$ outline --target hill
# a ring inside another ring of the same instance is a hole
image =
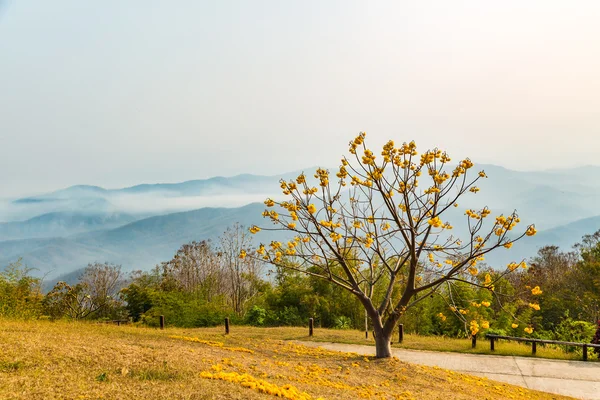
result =
[[[49,279],[84,267],[91,262],[111,262],[123,265],[123,270],[148,269],[160,262],[169,260],[182,244],[195,240],[215,240],[230,226],[237,222],[245,226],[264,222],[261,215],[264,205],[255,203],[239,208],[208,208],[147,218],[113,229],[90,232],[63,238],[33,239],[4,241],[0,242],[0,265],[6,265],[21,258],[26,265],[37,269],[39,274],[48,274]],[[268,233],[263,233],[257,240],[270,240]]]
[[[0,241],[5,240],[13,240],[33,238],[56,237],[64,237],[79,233],[100,229],[109,229],[121,226],[137,220],[134,216],[124,213],[96,212],[87,214],[80,212],[54,212],[45,214],[23,221],[0,223]]]

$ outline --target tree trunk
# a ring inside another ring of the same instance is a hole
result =
[[[388,358],[392,356],[391,345],[391,335],[387,334],[384,334],[383,330],[379,330],[379,332],[375,332],[376,338],[375,336],[376,350],[376,358]]]

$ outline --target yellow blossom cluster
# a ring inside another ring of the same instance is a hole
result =
[[[500,236],[506,232],[511,230],[521,221],[516,215],[512,215],[508,217],[503,216],[505,215],[501,215],[497,217],[496,216],[495,235]]]
[[[535,295],[539,295],[543,293],[543,292],[540,288],[539,286],[535,286],[531,291],[532,294]]]
[[[329,172],[326,170],[319,168],[318,168],[315,175],[313,176],[318,179],[319,179],[320,185],[322,187],[326,187],[329,183]]]
[[[265,210],[262,215],[262,216],[266,218],[268,217],[274,222],[279,220],[279,215],[276,211],[272,210],[271,211]]]
[[[525,269],[528,267],[526,263],[523,261],[520,263],[518,263],[512,262],[507,265],[507,269],[511,272],[519,268],[520,267],[524,269]]]
[[[366,136],[366,132],[360,132],[358,136],[352,141],[351,140],[350,145],[349,152],[352,154],[356,154],[356,148],[364,143],[364,140]]]
[[[452,176],[455,177],[459,177],[465,173],[468,169],[472,168],[474,164],[468,159],[464,159],[466,160],[461,161],[459,165],[453,170],[453,172]]]
[[[180,336],[172,335],[168,338],[174,339],[192,342],[203,344],[212,347],[217,347],[226,350],[230,351],[247,353],[254,354],[254,351],[252,350],[240,347],[228,347],[224,346],[224,343],[204,340],[198,338],[192,337]]]
[[[200,377],[207,379],[211,379],[237,383],[244,387],[257,391],[259,393],[263,393],[291,400],[312,400],[312,396],[304,392],[302,392],[295,387],[289,384],[279,386],[271,383],[265,380],[256,378],[246,373],[242,374],[234,372],[221,372],[213,373],[206,371],[200,372]]]
[[[535,303],[529,303],[529,307],[537,311],[541,310],[540,309],[540,308],[539,304]]]
[[[526,327],[524,328],[524,332],[525,332],[529,334],[531,334],[533,332],[533,328],[531,327]]]
[[[479,325],[476,320],[472,320],[470,323],[470,329],[472,336],[475,336],[479,331]]]
[[[442,313],[439,313],[438,316],[442,321],[446,321],[447,317]]]
[[[481,304],[482,305],[485,307],[490,307],[491,303],[488,301],[482,301]]]

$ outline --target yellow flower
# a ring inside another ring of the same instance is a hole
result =
[[[256,226],[252,226],[249,230],[252,234],[256,234],[257,233],[261,230],[260,228]]]
[[[338,233],[334,232],[331,232],[330,237],[333,239],[331,240],[337,241],[341,239],[342,237],[342,235]]]
[[[510,249],[512,247],[513,243],[512,242],[508,242],[506,243],[502,246],[508,249]]]
[[[520,265],[513,262],[512,262],[507,265],[508,270],[512,272],[512,271],[516,270],[519,266]]]
[[[529,236],[534,236],[537,232],[537,231],[534,226],[535,225],[530,225],[532,226],[529,226],[526,232],[526,235]]]
[[[512,323],[511,327],[514,329],[518,328],[519,325],[515,323]]]
[[[479,325],[476,320],[472,320],[470,323],[470,327],[471,333],[474,337],[479,331]]]
[[[247,255],[246,251],[245,250],[241,250],[239,256],[240,259],[244,259]]]
[[[298,217],[295,211],[291,211],[290,213],[290,217],[291,217],[293,221],[297,221],[298,219]]]
[[[539,295],[543,293],[543,291],[539,288],[541,287],[537,286],[535,287],[531,290],[531,291],[533,295]]]
[[[313,204],[309,204],[311,205],[308,205],[307,209],[309,213],[314,214],[316,211],[316,206]]]
[[[274,200],[273,200],[269,198],[270,199],[265,200],[264,204],[268,207],[271,207],[275,205],[275,204]]]
[[[487,274],[486,273],[485,278],[484,284],[487,285],[488,285],[492,283],[492,279],[490,275],[491,274]]]
[[[261,244],[259,248],[256,250],[257,254],[263,255],[265,251],[264,245]]]
[[[296,225],[295,223],[289,223],[288,226],[289,229],[295,229]]]
[[[481,326],[484,329],[489,329],[489,321],[482,321]]]
[[[488,301],[482,301],[481,304],[486,307],[490,307],[491,303]]]
[[[533,328],[531,327],[528,327],[524,328],[524,331],[529,334],[531,334],[533,332]]]
[[[443,224],[439,217],[436,216],[428,221],[428,224],[432,226],[437,228],[442,226]]]
[[[539,304],[535,303],[529,303],[529,307],[530,307],[535,310],[538,311],[540,310],[540,308]]]

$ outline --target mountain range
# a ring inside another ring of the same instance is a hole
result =
[[[70,273],[92,262],[113,262],[123,265],[124,270],[147,269],[170,258],[181,245],[193,240],[216,239],[226,228],[236,222],[246,226],[265,223],[261,215],[264,205],[260,203],[265,197],[279,197],[279,178],[292,179],[299,171],[278,176],[241,175],[229,178],[222,177],[171,184],[146,184],[120,189],[105,189],[97,186],[79,185],[47,194],[14,200],[0,208],[0,236],[0,265],[4,266],[20,258],[25,264],[50,278]],[[467,208],[480,208],[487,204],[495,215],[517,210],[524,223],[535,223],[540,233],[515,244],[511,250],[492,252],[486,260],[491,266],[501,266],[508,262],[534,256],[540,246],[552,244],[568,249],[584,235],[600,230],[600,212],[596,209],[600,199],[600,167],[586,167],[564,170],[522,172],[491,165],[478,165],[490,177],[479,184],[481,191],[475,195],[465,196],[455,214],[459,215]],[[257,240],[270,241],[277,234],[261,232]],[[307,176],[316,168],[305,169]]]

